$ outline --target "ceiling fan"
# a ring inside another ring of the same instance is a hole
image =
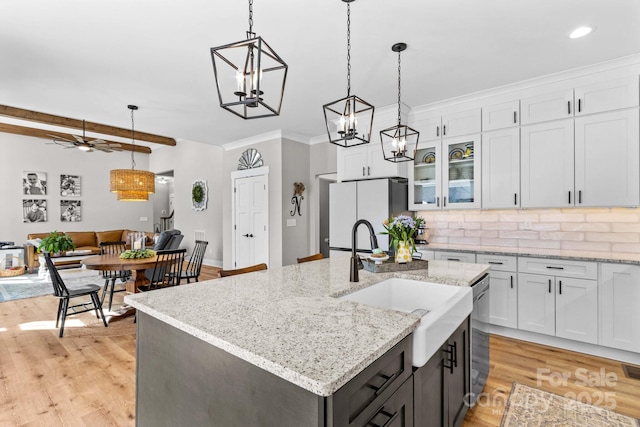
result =
[[[82,137],[72,134],[71,136],[76,140],[73,140],[63,137],[55,135],[47,135],[53,138],[53,143],[68,148],[76,148],[86,152],[90,152],[97,150],[104,152],[122,151],[122,147],[119,143],[108,142],[101,139],[97,139],[89,141],[85,135],[85,122],[83,119],[83,132]]]

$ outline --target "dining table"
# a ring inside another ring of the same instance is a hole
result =
[[[135,293],[140,292],[138,287],[150,284],[145,275],[145,270],[156,266],[157,259],[157,255],[148,258],[136,259],[123,259],[117,254],[105,254],[85,258],[81,262],[84,267],[91,270],[110,271],[125,271],[130,270],[132,273],[131,277],[126,283],[126,291],[129,293]],[[125,304],[117,313],[111,315],[117,317],[126,317],[135,313],[135,308],[129,306]]]

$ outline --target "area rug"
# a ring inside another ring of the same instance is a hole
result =
[[[10,277],[0,278],[0,302],[47,295],[53,294],[52,282],[47,278],[40,277],[36,273]],[[87,283],[104,284],[99,271],[77,268],[76,269],[60,270],[60,274],[67,287],[72,288],[80,286]]]
[[[640,422],[636,419],[613,412],[606,409],[584,403],[555,394],[514,382],[511,391],[502,420],[501,427],[529,427],[540,426],[549,427],[553,426],[574,427],[640,427]]]

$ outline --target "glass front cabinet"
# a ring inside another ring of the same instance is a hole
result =
[[[415,159],[409,170],[409,201],[410,209],[415,211],[437,209],[480,208],[481,182],[480,162],[481,154],[480,133],[466,136],[458,137],[420,143]]]

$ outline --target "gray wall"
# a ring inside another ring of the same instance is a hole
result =
[[[297,258],[309,255],[310,205],[308,201],[311,193],[316,190],[313,183],[309,181],[309,145],[282,139],[282,223],[282,265],[297,264]],[[291,215],[295,207],[291,202],[293,195],[293,182],[301,182],[306,186],[300,206],[300,215],[295,212]],[[296,226],[287,226],[287,220],[295,220]]]
[[[109,192],[109,170],[131,167],[131,152],[118,152],[108,153],[96,152],[86,153],[76,149],[66,149],[60,146],[51,144],[48,140],[4,133],[0,133],[0,173],[3,183],[0,187],[0,240],[9,240],[21,245],[26,240],[27,234],[54,231],[97,231],[123,228],[144,231],[152,231],[153,211],[152,195],[149,202],[118,202],[115,194]],[[22,199],[37,198],[47,199],[48,221],[41,223],[23,223],[22,210]],[[47,172],[48,187],[46,196],[24,196],[21,184],[24,171]],[[65,198],[60,196],[60,174],[78,175],[82,178],[82,196],[77,198]],[[60,201],[64,199],[82,201],[82,220],[78,222],[60,222]],[[149,165],[149,155],[135,153],[136,169],[147,169]],[[141,222],[139,217],[148,217],[147,221]]]
[[[223,203],[222,170],[224,151],[221,147],[184,140],[179,140],[177,147],[169,147],[155,148],[151,156],[151,166],[154,171],[174,170],[174,207],[175,211],[174,220],[174,227],[182,231],[184,238],[180,247],[187,248],[188,252],[193,248],[195,240],[194,230],[205,230],[205,238],[209,243],[204,263],[212,265],[222,266],[223,253],[222,240],[222,207]],[[192,183],[196,180],[206,180],[208,187],[208,200],[207,209],[200,211],[193,210],[191,206],[191,195]]]
[[[320,208],[319,191],[317,191],[319,187],[319,182],[318,175],[327,174],[332,174],[337,172],[337,146],[328,142],[314,144],[309,147],[309,156],[310,160],[309,169],[309,175],[308,179],[312,187],[310,191],[308,200],[309,204],[310,222],[309,253],[315,253],[320,252],[320,220],[319,216]]]

